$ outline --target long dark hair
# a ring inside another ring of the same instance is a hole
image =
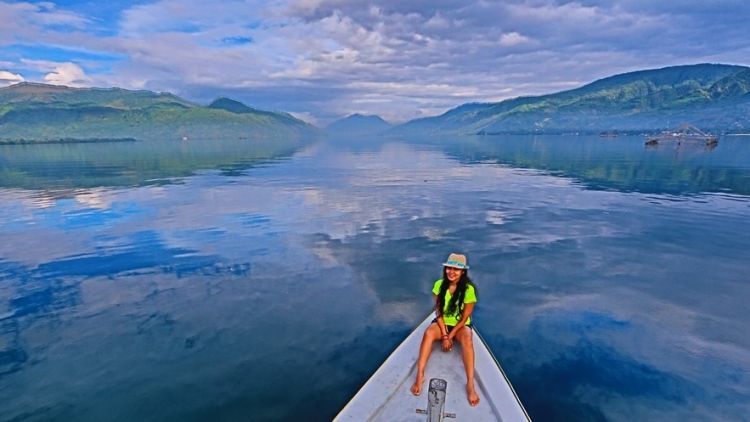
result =
[[[476,287],[469,277],[468,274],[468,269],[463,269],[462,275],[457,284],[456,289],[451,298],[448,304],[447,315],[455,315],[461,317],[464,307],[464,300],[467,288],[470,284],[474,289],[476,295]],[[446,268],[443,266],[443,274],[442,281],[436,302],[436,311],[438,316],[442,316],[445,305],[445,296],[450,284],[448,280]]]

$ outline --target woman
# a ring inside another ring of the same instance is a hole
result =
[[[423,385],[425,368],[435,341],[441,341],[443,352],[452,350],[453,342],[457,341],[461,346],[467,381],[466,388],[468,400],[471,406],[476,406],[480,400],[475,390],[474,381],[474,352],[472,340],[471,315],[477,301],[475,287],[468,276],[468,268],[466,256],[459,254],[450,254],[447,260],[443,265],[443,277],[435,282],[433,290],[436,305],[435,309],[437,317],[427,329],[424,334],[419,352],[417,377],[410,391],[415,395],[420,395]]]

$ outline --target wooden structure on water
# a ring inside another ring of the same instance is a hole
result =
[[[718,137],[712,134],[703,131],[695,126],[688,123],[680,125],[676,130],[665,131],[657,135],[649,137],[645,144],[648,146],[653,146],[665,142],[676,142],[679,146],[683,143],[695,143],[702,144],[709,147],[715,147],[718,143]]]

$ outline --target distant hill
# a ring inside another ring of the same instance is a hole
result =
[[[380,117],[376,115],[369,115],[353,114],[342,119],[335,121],[326,127],[326,131],[331,134],[340,135],[372,135],[381,133],[390,128],[390,124]]]
[[[0,89],[0,142],[18,140],[29,142],[63,139],[83,139],[132,138],[140,140],[161,139],[219,138],[300,137],[308,136],[316,131],[314,127],[285,113],[276,113],[254,109],[234,100],[223,98],[216,100],[206,108],[168,93],[157,93],[143,90],[135,91],[116,88],[79,88],[31,83],[21,83]]]
[[[99,106],[126,109],[134,109],[157,105],[166,106],[181,106],[185,108],[194,107],[198,105],[168,93],[160,93],[144,90],[127,90],[119,88],[73,88],[65,86],[24,82],[0,89],[0,106],[6,106],[10,104],[21,105],[70,106]]]
[[[602,79],[576,89],[542,96],[520,97],[496,103],[480,103],[464,104],[439,116],[413,120],[392,129],[392,134],[471,134],[596,132],[616,130],[629,131],[649,131],[672,128],[683,122],[689,122],[705,129],[717,131],[747,131],[750,127],[750,67],[716,64],[698,64],[626,73]]]
[[[223,97],[222,97],[215,100],[207,106],[207,108],[224,110],[238,114],[262,114],[279,117],[285,117],[293,120],[297,120],[294,117],[287,113],[279,112],[272,112],[260,110],[246,105],[238,101]]]

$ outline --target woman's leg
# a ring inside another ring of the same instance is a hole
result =
[[[418,358],[416,379],[410,391],[415,395],[421,395],[422,386],[424,381],[424,374],[425,368],[433,347],[433,343],[441,339],[441,334],[440,329],[437,323],[432,323],[425,331],[421,344]]]
[[[461,346],[462,352],[462,356],[465,368],[467,380],[466,388],[468,400],[471,406],[476,406],[480,400],[475,390],[474,379],[474,364],[475,358],[473,344],[473,332],[471,328],[464,326],[457,332],[455,338]]]

